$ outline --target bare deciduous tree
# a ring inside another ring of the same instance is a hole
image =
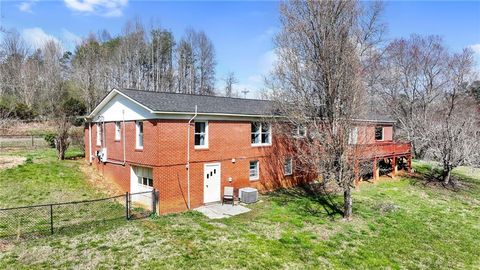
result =
[[[237,97],[238,95],[238,93],[234,93],[233,89],[233,85],[237,83],[238,83],[238,81],[233,72],[229,72],[223,80],[224,80],[225,84],[225,88],[224,93],[226,97]]]
[[[214,92],[215,76],[215,66],[216,64],[214,47],[212,42],[204,32],[201,31],[196,34],[196,43],[197,55],[198,59],[196,62],[198,63],[198,67],[197,67],[199,75],[198,76],[199,80],[197,93],[204,95],[213,95],[215,91]]]
[[[432,107],[440,98],[443,90],[448,82],[448,53],[442,42],[441,38],[437,36],[429,36],[425,37],[414,35],[407,39],[400,39],[392,41],[386,48],[381,62],[374,71],[380,77],[376,84],[372,85],[373,96],[377,97],[378,103],[385,104],[383,113],[392,115],[396,120],[400,128],[397,135],[402,137],[412,142],[414,155],[418,158],[424,157],[428,148],[428,144],[424,137],[425,129],[428,125]]]
[[[480,165],[480,117],[477,111],[475,101],[468,91],[468,85],[471,80],[474,66],[473,56],[473,52],[466,49],[462,53],[453,55],[446,59],[448,72],[447,74],[448,82],[441,94],[438,101],[433,105],[432,113],[428,119],[428,126],[423,129],[425,130],[424,139],[428,144],[427,156],[441,163],[443,171],[442,176],[443,184],[448,186],[451,182],[451,172],[455,167],[465,165]]]
[[[366,7],[355,1],[293,1],[281,5],[281,15],[282,31],[276,38],[278,59],[272,82],[272,92],[282,114],[286,117],[288,122],[306,127],[309,134],[308,140],[296,140],[298,157],[301,168],[306,174],[313,170],[324,183],[336,183],[341,189],[344,197],[343,212],[345,219],[350,219],[352,215],[352,198],[351,193],[355,178],[354,166],[355,158],[348,143],[348,138],[352,125],[352,119],[361,113],[365,86],[362,80],[364,53],[371,51],[378,40],[381,30],[377,20],[382,6],[375,3]]]

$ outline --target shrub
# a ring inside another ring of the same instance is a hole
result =
[[[72,144],[79,147],[81,151],[85,152],[84,132],[84,130],[83,126],[79,127],[75,127],[71,128],[69,136]]]
[[[16,118],[24,120],[30,120],[34,119],[37,115],[35,111],[27,105],[23,103],[19,102],[15,105],[15,107],[13,113]]]
[[[44,139],[51,148],[55,148],[55,142],[56,134],[54,133],[48,133],[44,135]]]

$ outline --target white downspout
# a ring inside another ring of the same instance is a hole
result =
[[[89,162],[91,165],[92,161],[92,124],[93,123],[89,122]]]
[[[190,196],[190,151],[190,125],[192,121],[196,118],[197,114],[197,105],[195,105],[195,113],[193,117],[188,121],[187,132],[187,162],[186,166],[187,172],[187,203],[188,209],[191,209]]]

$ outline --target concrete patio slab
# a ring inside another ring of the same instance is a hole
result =
[[[194,210],[199,212],[211,219],[214,219],[229,218],[229,217],[241,214],[246,213],[250,211],[250,209],[241,205],[236,205],[226,204],[222,205],[221,203],[214,203],[195,208]]]

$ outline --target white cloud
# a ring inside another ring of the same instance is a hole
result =
[[[78,45],[82,42],[82,38],[79,36],[75,34],[64,28],[62,30],[62,40],[66,46],[68,50],[72,50]]]
[[[59,40],[59,39],[52,35],[48,34],[42,29],[38,27],[33,27],[35,28],[27,28],[22,31],[22,36],[28,45],[29,44],[32,48],[36,49],[40,48],[45,45],[48,41],[52,40],[60,44],[61,44]]]
[[[29,0],[31,1],[27,1],[21,2],[18,6],[19,10],[23,12],[33,13],[32,9],[31,9],[34,4],[38,1],[36,0]]]
[[[469,46],[469,47],[474,53],[475,54],[476,66],[477,71],[480,72],[480,43],[476,44],[474,44]]]
[[[260,72],[264,75],[266,75],[272,71],[276,62],[278,58],[278,57],[274,49],[271,50],[266,52],[260,57],[260,58],[258,63]]]
[[[92,14],[99,15],[107,17],[117,17],[123,15],[123,8],[127,6],[129,0],[64,0],[65,5],[70,9],[74,11],[80,12],[86,14]]]
[[[269,27],[261,34],[256,37],[255,40],[259,42],[268,42],[268,43],[272,42],[273,38],[274,37],[277,32],[278,34],[279,28],[277,27]]]
[[[478,44],[476,44],[469,46],[474,52],[477,56],[480,56],[480,43]]]

